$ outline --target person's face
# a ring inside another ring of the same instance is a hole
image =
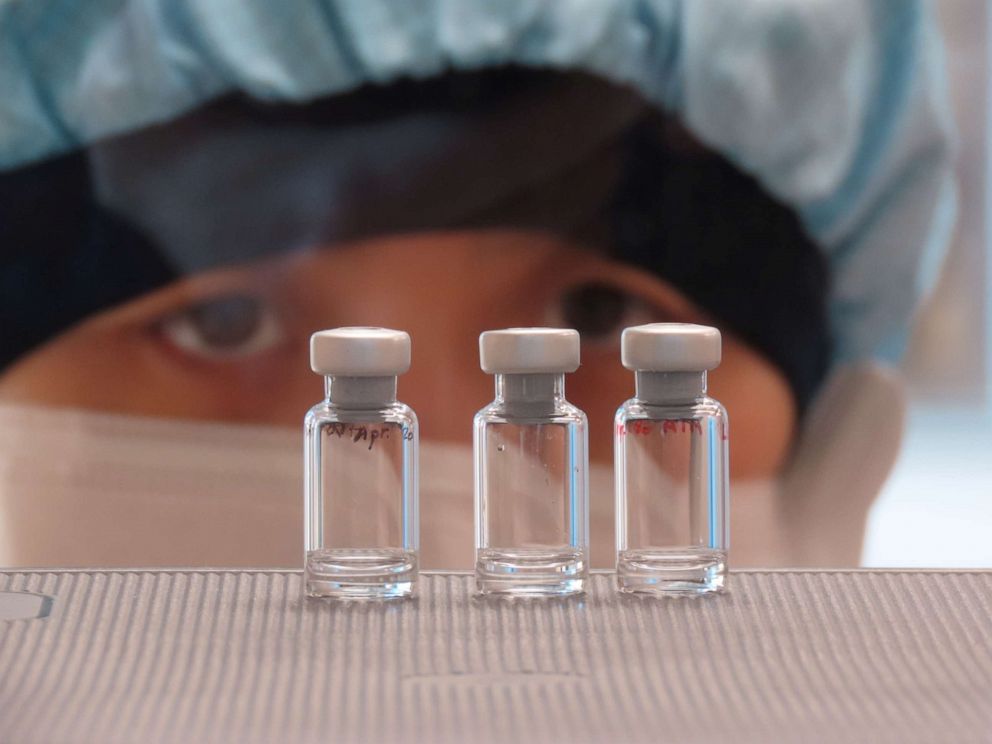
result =
[[[382,237],[355,244],[301,252],[239,268],[196,275],[85,321],[38,349],[0,375],[1,399],[147,415],[297,426],[323,389],[308,365],[308,337],[316,330],[347,325],[371,325],[403,329],[412,336],[412,368],[399,381],[399,397],[419,413],[424,439],[470,444],[472,415],[493,398],[493,380],[478,368],[478,334],[487,329],[534,326],[577,327],[582,337],[582,367],[566,379],[566,396],[589,414],[590,459],[604,463],[612,461],[612,417],[618,405],[633,394],[633,375],[619,364],[619,334],[624,326],[656,321],[713,322],[681,294],[656,276],[537,232],[472,231]],[[723,363],[710,376],[710,393],[726,405],[733,428],[732,476],[753,477],[776,473],[787,454],[795,426],[796,409],[784,376],[755,351],[724,331]]]

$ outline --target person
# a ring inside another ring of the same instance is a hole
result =
[[[952,201],[946,116],[929,16],[916,2],[873,9],[854,1],[825,29],[816,11],[785,2],[739,8],[607,3],[590,15],[543,4],[436,6],[430,26],[389,4],[304,3],[293,13],[248,3],[223,22],[205,5],[195,25],[165,24],[123,3],[94,12],[92,28],[64,50],[43,46],[14,73],[43,86],[32,98],[56,102],[40,110],[25,93],[0,104],[19,125],[0,146],[0,221],[7,225],[1,274],[6,325],[0,400],[12,405],[294,428],[320,388],[305,364],[309,333],[337,325],[401,327],[413,336],[413,367],[401,382],[402,396],[422,416],[422,437],[445,455],[425,461],[423,502],[426,566],[470,565],[470,507],[465,478],[446,491],[439,472],[453,459],[467,464],[471,416],[491,397],[490,380],[477,369],[476,338],[488,328],[539,325],[575,327],[582,334],[583,366],[569,383],[569,398],[589,413],[593,488],[594,565],[610,564],[609,477],[613,412],[631,390],[630,376],[618,363],[618,336],[624,326],[660,320],[712,323],[724,331],[724,362],[711,376],[711,392],[728,407],[733,427],[733,483],[778,479],[791,462],[803,420],[829,373],[848,360],[899,354],[914,299],[906,287],[924,284],[948,231]],[[266,541],[233,536],[221,559],[238,564],[289,563],[299,541],[289,520]],[[85,562],[93,539],[41,539],[40,559]],[[208,556],[218,533],[209,531],[185,541],[182,557]],[[117,557],[147,564],[152,538],[137,535]],[[27,77],[43,61],[61,74]],[[132,39],[153,40],[139,55]]]

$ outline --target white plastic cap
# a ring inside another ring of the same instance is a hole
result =
[[[565,373],[573,372],[579,367],[580,351],[579,333],[571,329],[539,328],[512,328],[485,332],[480,335],[480,359],[482,371],[490,374]]]
[[[315,332],[311,337],[310,349],[311,367],[314,372],[326,376],[361,377],[374,377],[397,376],[406,372],[410,368],[411,352],[411,339],[406,332],[382,328],[368,327],[345,327]]]
[[[701,325],[678,323],[656,323],[626,328],[623,332],[621,340],[621,360],[624,367],[633,371],[689,372],[715,369],[721,362],[721,333],[715,328]]]

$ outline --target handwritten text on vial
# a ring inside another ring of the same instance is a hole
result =
[[[367,442],[367,449],[371,450],[377,441],[384,439],[389,439],[394,427],[384,425],[380,426],[370,426],[339,423],[331,423],[326,426],[325,431],[328,435],[340,438],[348,437],[353,443],[362,442]],[[403,439],[408,441],[413,439],[414,433],[412,428],[405,427],[401,429]]]
[[[631,434],[639,436],[647,436],[656,432],[663,436],[670,433],[681,433],[694,432],[699,435],[703,434],[702,422],[694,419],[681,419],[679,420],[667,420],[661,421],[656,424],[641,420],[632,420],[626,424],[621,423],[617,425],[617,431],[619,435]],[[722,439],[728,439],[725,427],[722,431]]]

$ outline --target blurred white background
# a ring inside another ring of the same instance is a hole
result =
[[[986,0],[942,0],[938,6],[947,52],[947,70],[959,139],[958,161],[959,215],[955,237],[935,292],[922,310],[904,367],[910,386],[911,408],[903,451],[889,482],[876,503],[869,522],[863,562],[869,566],[992,567],[992,388],[992,243],[987,216],[992,202],[988,186],[992,65],[992,13]]]

